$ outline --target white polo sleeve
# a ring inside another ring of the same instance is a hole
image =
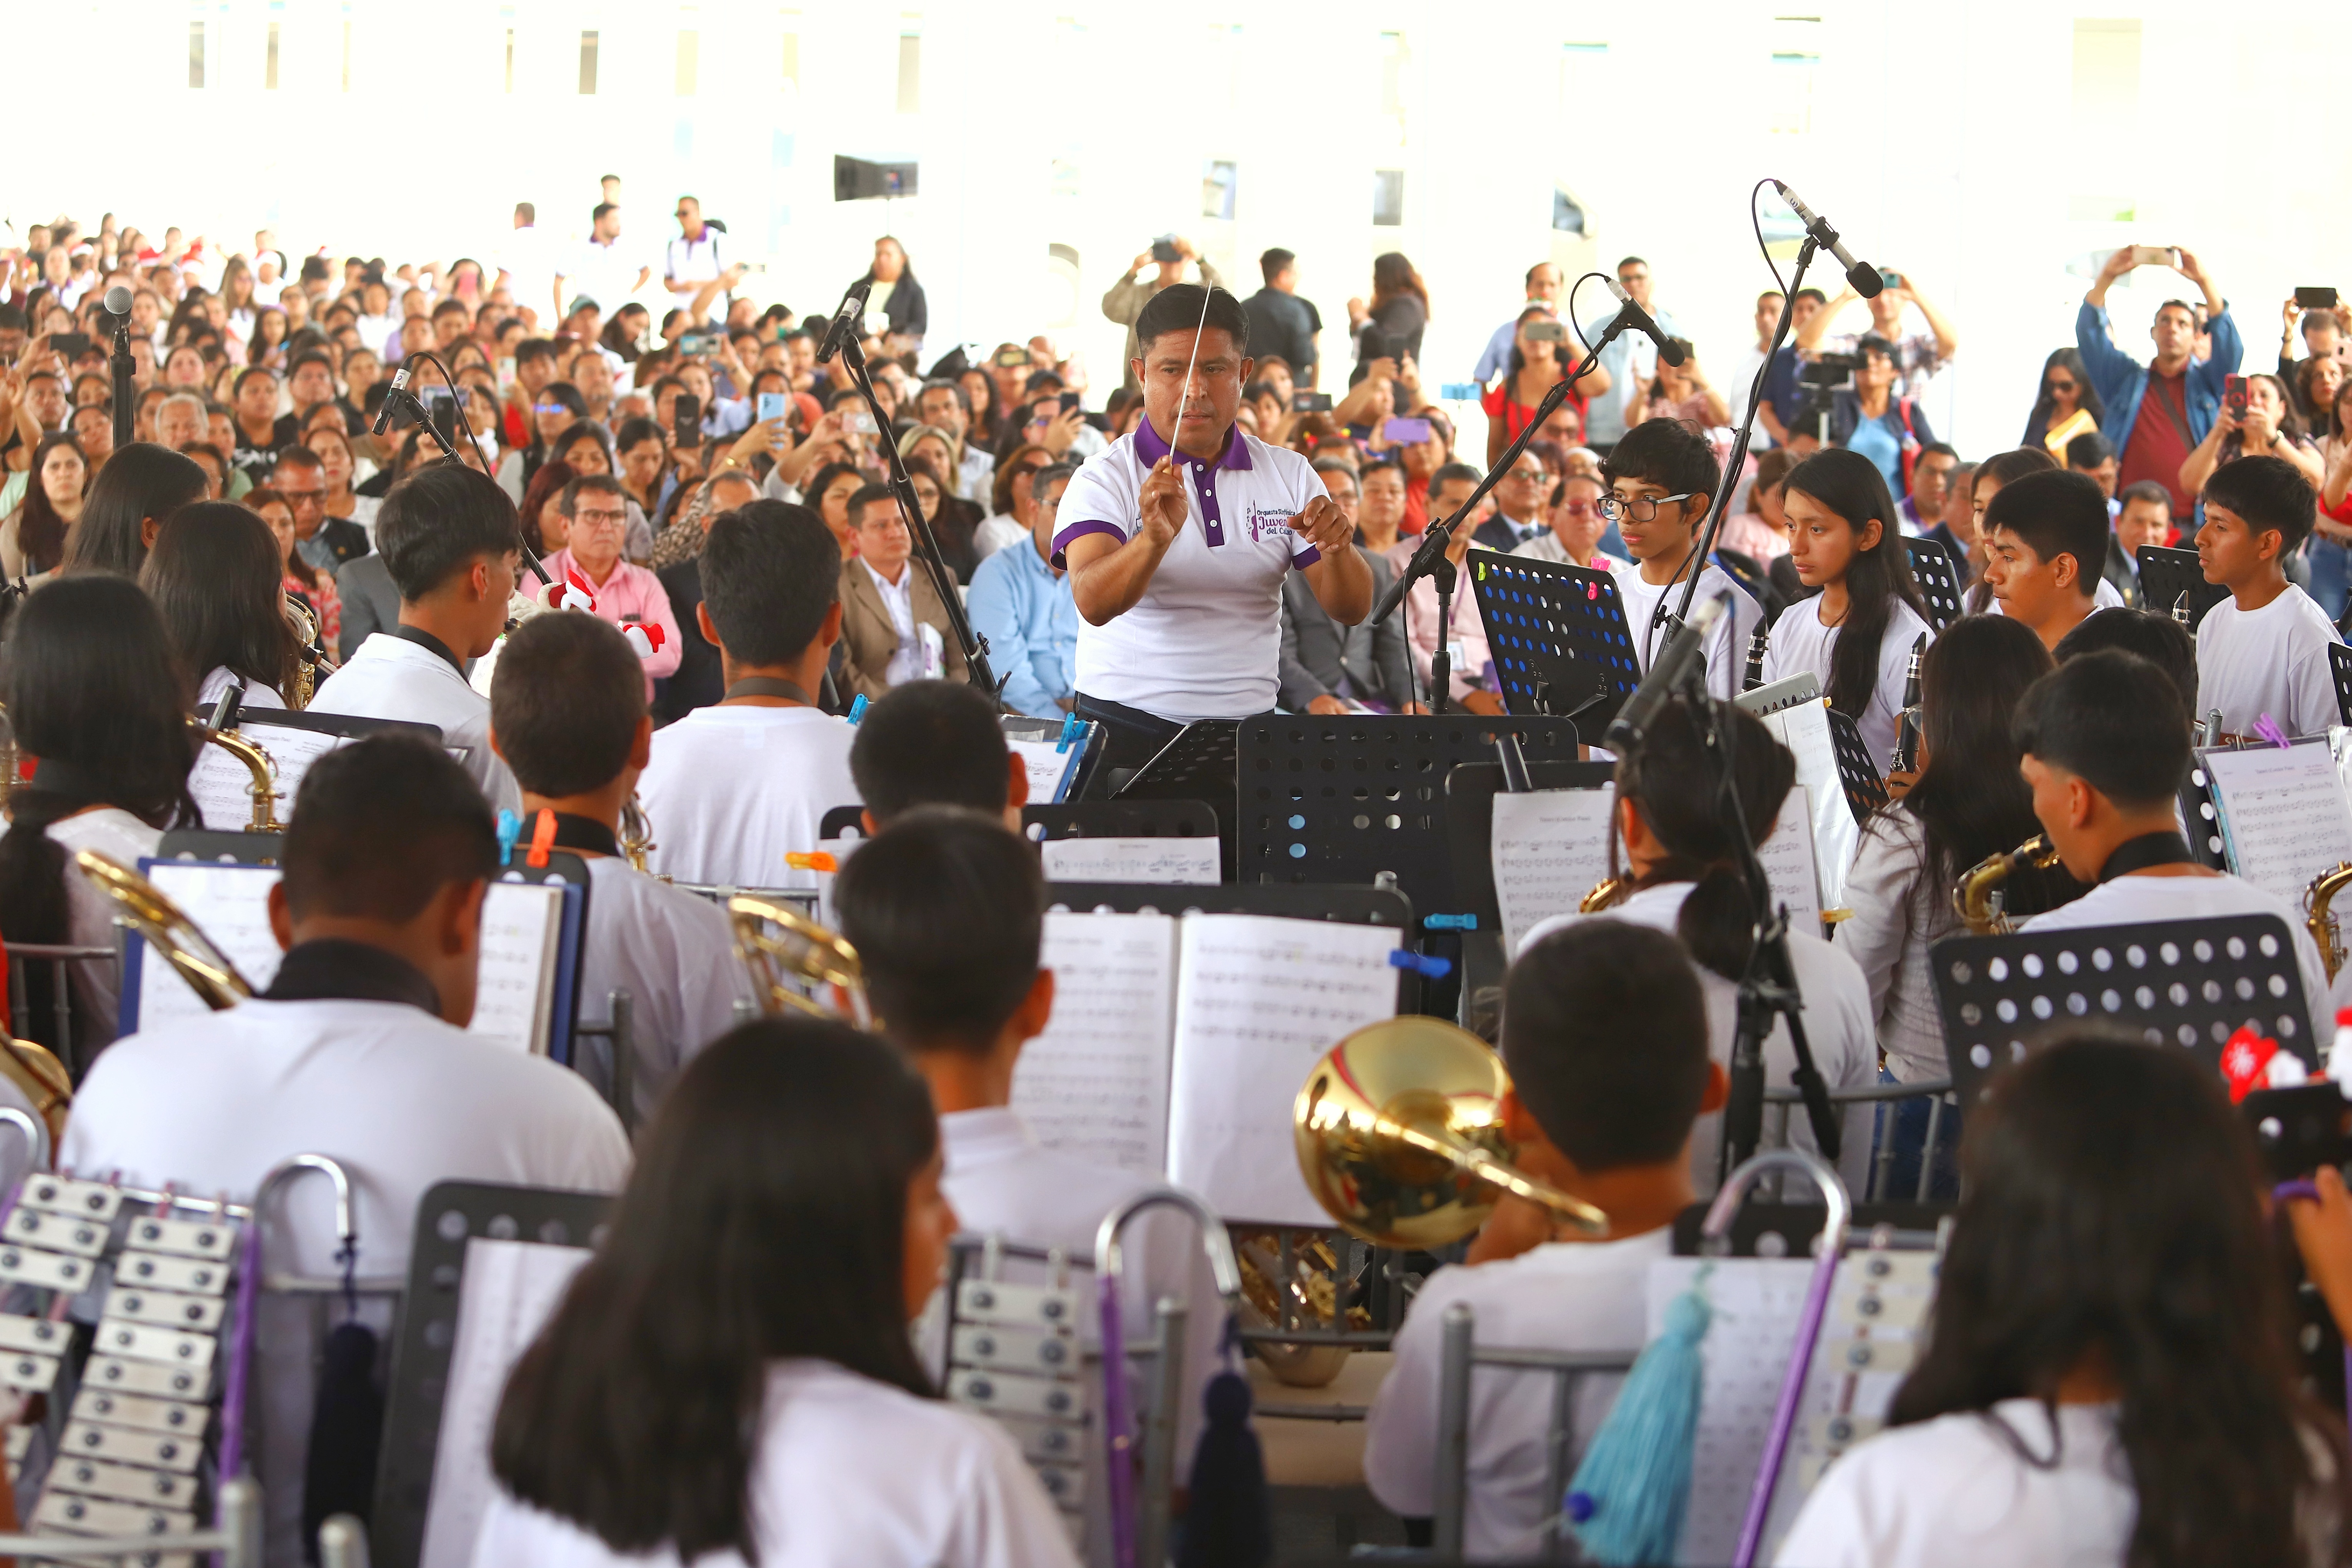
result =
[[[1070,542],[1090,533],[1108,534],[1124,544],[1139,525],[1139,485],[1127,454],[1128,443],[1122,442],[1087,461],[1068,483],[1058,509],[1056,531],[1053,540],[1052,564],[1066,568],[1064,553]]]

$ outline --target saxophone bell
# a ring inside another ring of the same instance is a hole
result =
[[[299,647],[291,689],[286,693],[289,708],[299,710],[309,707],[320,679],[335,672],[338,665],[327,656],[320,643],[320,630],[319,618],[311,604],[301,595],[289,588],[286,593],[286,616],[294,630]]]
[[[250,773],[249,793],[253,801],[252,815],[244,830],[255,834],[281,834],[287,825],[275,815],[275,804],[280,794],[276,787],[274,761],[260,745],[235,730],[216,728],[199,718],[190,717],[189,723],[205,743],[216,745],[239,761]]]
[[[2344,964],[2347,954],[2338,920],[2330,908],[2333,898],[2352,883],[2352,862],[2342,862],[2314,879],[2304,894],[2303,903],[2306,915],[2305,924],[2322,955],[2327,976],[2332,982]]]
[[[2045,834],[2038,834],[2013,850],[1990,856],[1965,873],[1954,887],[1951,897],[1953,909],[1974,935],[2009,935],[2018,930],[2018,921],[2003,909],[2005,881],[2022,865],[2046,870],[2058,863],[2058,853]]]

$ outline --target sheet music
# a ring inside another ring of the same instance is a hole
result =
[[[189,787],[206,828],[218,831],[240,831],[252,821],[251,772],[221,746],[203,744],[189,778]],[[237,731],[260,745],[276,765],[277,815],[282,820],[289,820],[300,780],[317,758],[349,742],[350,737],[255,721]]]
[[[2266,745],[2200,753],[2222,824],[2229,867],[2235,874],[2283,900],[2290,909],[2301,909],[2304,892],[2313,879],[2341,862],[2352,861],[2352,807],[2326,743],[2304,742],[2283,748]]]
[[[1842,904],[1843,883],[1859,842],[1859,826],[1845,798],[1824,705],[1814,701],[1760,717],[1762,721],[1791,752],[1795,760],[1795,784],[1807,792],[1811,815],[1818,896],[1821,907],[1836,908]]]
[[[236,967],[256,992],[268,988],[284,956],[268,924],[267,896],[280,876],[277,868],[165,861],[155,863],[143,873],[157,889],[172,900]],[[140,943],[139,1008],[134,1026],[141,1031],[166,1028],[210,1016],[211,1010],[161,952],[144,941]],[[122,1024],[127,1033],[133,1022],[127,1018]]]
[[[552,1312],[590,1253],[587,1249],[474,1237],[467,1241],[457,1331],[439,1432],[419,1568],[470,1568],[478,1531],[495,1491],[488,1454],[490,1434],[508,1374]]]
[[[1309,1070],[1321,1055],[1356,1028],[1395,1015],[1398,974],[1386,957],[1400,942],[1394,928],[1260,916],[1194,914],[1181,921],[1167,1167],[1171,1180],[1200,1194],[1226,1218],[1325,1227],[1329,1218],[1309,1194],[1297,1169],[1291,1124],[1292,1106]]]
[[[1085,742],[1074,739],[1065,750],[1057,750],[1059,741],[1008,737],[1006,743],[1013,753],[1023,758],[1028,777],[1027,805],[1055,805],[1063,801],[1066,784],[1084,756]]]
[[[1045,1147],[1161,1181],[1166,1172],[1169,1088],[1173,1025],[1177,921],[1168,915],[1055,911],[1045,915],[1042,961],[1055,975],[1055,1005],[1047,1029],[1025,1045],[1016,1064],[1011,1100]]]
[[[548,1050],[562,911],[562,888],[558,885],[492,881],[483,905],[475,1010],[467,1033],[520,1050],[541,1055]]]
[[[1810,797],[1802,786],[1794,786],[1784,801],[1777,821],[1758,851],[1775,904],[1787,906],[1791,930],[1819,935],[1821,905],[1817,891]]]
[[[1507,955],[1515,955],[1525,934],[1544,919],[1576,911],[1586,895],[1607,875],[1614,799],[1613,784],[1595,788],[1496,793],[1490,839],[1491,857]]]
[[[1220,841],[1215,837],[1084,837],[1045,840],[1040,846],[1045,874],[1050,881],[1115,882],[1214,886],[1221,882]]]

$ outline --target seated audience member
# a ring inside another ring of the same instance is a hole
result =
[[[1440,616],[1434,578],[1424,577],[1412,584],[1398,610],[1412,660],[1412,678],[1409,691],[1416,705],[1425,705],[1431,695],[1434,655],[1441,646],[1450,648],[1449,707],[1495,715],[1505,711],[1500,693],[1488,689],[1486,669],[1493,661],[1484,623],[1463,571],[1468,552],[1492,515],[1492,494],[1482,500],[1480,509],[1454,529],[1446,553],[1457,569],[1456,587],[1444,617]],[[1460,508],[1479,482],[1478,471],[1464,464],[1448,464],[1437,470],[1431,480],[1431,512],[1441,520]],[[1392,572],[1402,572],[1423,542],[1419,538],[1401,538],[1383,557]]]
[[[940,1131],[922,1079],[900,1053],[840,1023],[772,1019],[741,1026],[690,1062],[656,1118],[604,1243],[583,1268],[508,1382],[490,1436],[489,1464],[499,1484],[475,1545],[474,1563],[604,1568],[650,1563],[869,1563],[875,1568],[1076,1568],[1066,1527],[1005,1426],[940,1398],[908,1331],[938,1285],[958,1215],[943,1191]]]
[[[2108,584],[2132,605],[2168,613],[2171,605],[2143,605],[2140,601],[2138,551],[2144,547],[2168,547],[2172,541],[2169,492],[2153,481],[2140,481],[2119,491],[2105,578]]]
[[[1618,919],[1594,919],[1551,930],[1523,946],[1507,976],[1501,1051],[1514,1083],[1501,1109],[1518,1169],[1605,1209],[1612,1227],[1603,1240],[1556,1225],[1550,1214],[1507,1197],[1472,1246],[1466,1264],[1439,1268],[1423,1281],[1393,1340],[1393,1363],[1369,1412],[1364,1455],[1365,1479],[1382,1504],[1410,1519],[1432,1514],[1438,1458],[1442,1326],[1456,1303],[1471,1308],[1475,1342],[1569,1352],[1633,1353],[1644,1343],[1647,1281],[1652,1264],[1670,1257],[1673,1219],[1693,1201],[1694,1121],[1723,1106],[1727,1080],[1709,1054],[1707,1003],[1688,957],[1672,935]],[[1548,1489],[1553,1379],[1497,1371],[1473,1380],[1465,1503],[1465,1555],[1473,1560],[1521,1560],[1541,1551],[1545,1523],[1561,1506]],[[1598,1374],[1580,1380],[1573,1415],[1577,1450],[1587,1447],[1623,1379]],[[1645,1043],[1637,1055],[1621,1048],[1636,1035]]]
[[[1076,707],[1076,656],[1078,618],[1066,569],[1053,564],[1051,548],[1061,495],[1076,471],[1076,464],[1061,463],[1030,477],[1032,525],[1025,546],[998,550],[982,561],[971,574],[967,609],[974,632],[987,641],[992,664],[1003,680],[1002,700],[1013,711],[1034,718],[1057,719]]]
[[[1104,1218],[1151,1185],[1127,1172],[1044,1148],[1011,1100],[1024,1045],[1045,1030],[1054,1008],[1055,979],[1040,963],[1046,892],[1034,851],[992,816],[950,806],[925,806],[896,818],[846,863],[833,891],[842,931],[861,954],[872,1005],[888,1037],[929,1083],[946,1164],[941,1184],[965,1230],[1088,1258]],[[1226,1318],[1190,1219],[1169,1212],[1140,1220],[1123,1235],[1125,1322],[1129,1336],[1150,1337],[1157,1299],[1171,1295],[1189,1309],[1177,1453],[1188,1458],[1199,1421],[1202,1386],[1223,1366],[1219,1349]],[[1107,1546],[1107,1517],[1097,1502],[1088,1509],[1090,1533]],[[1090,1448],[1087,1497],[1100,1499],[1105,1479]]]
[[[580,1076],[546,1059],[493,1047],[464,1031],[474,1011],[483,901],[499,854],[492,816],[475,784],[437,746],[407,738],[375,737],[327,754],[305,773],[283,848],[283,875],[269,894],[269,921],[286,954],[268,989],[234,1009],[117,1041],[81,1085],[60,1163],[152,1187],[169,1185],[250,1202],[262,1177],[292,1154],[315,1152],[338,1161],[352,1177],[362,1275],[404,1277],[418,1201],[435,1183],[460,1179],[593,1191],[614,1189],[626,1174],[629,1150],[618,1122]],[[314,1340],[309,1302],[270,1294],[262,1300],[260,1476],[269,1505],[270,1562],[298,1563]],[[340,1272],[324,1183],[286,1195],[289,1227],[272,1266],[323,1277]]]
[[[2077,472],[2029,473],[2002,486],[1985,509],[1981,529],[1987,557],[1985,578],[2000,614],[2021,620],[2050,648],[2100,607],[2097,595],[2108,553],[2110,531],[2105,500],[2094,481]]]
[[[647,868],[680,883],[770,889],[816,887],[814,871],[790,866],[786,856],[815,853],[824,813],[858,799],[847,763],[855,730],[816,705],[841,620],[839,552],[832,534],[809,508],[762,500],[713,520],[698,562],[703,598],[696,612],[699,631],[719,648],[723,683],[721,700],[691,712],[656,733],[637,792],[658,840]]]
[[[399,625],[399,593],[381,552],[373,552],[345,563],[332,576],[341,612],[337,653],[338,661],[347,663],[369,637],[379,631],[388,631]]]
[[[2120,464],[2114,447],[2105,436],[2094,430],[2074,437],[2067,442],[2064,454],[2066,470],[2089,478],[2097,485],[2112,517],[2116,510],[2116,490]]]
[[[319,454],[303,446],[288,446],[277,458],[268,483],[285,497],[293,515],[297,552],[315,569],[331,574],[342,564],[370,552],[369,532],[354,521],[326,515],[327,487],[324,462]]]
[[[2176,797],[2192,764],[2189,724],[2173,681],[2148,660],[2112,648],[2071,658],[2029,689],[2015,711],[2014,736],[2037,817],[2068,873],[2092,889],[2080,899],[2034,917],[2022,929],[2034,931],[2268,913],[2283,921],[2295,947],[2307,1011],[2326,1023],[2329,979],[2300,914],[2272,892],[2196,863],[2180,831]],[[2331,1037],[2324,1028],[2309,1038]]]
[[[905,812],[922,805],[956,805],[997,817],[1017,834],[1029,789],[1024,760],[1008,746],[994,706],[977,689],[962,682],[920,682],[892,693],[869,707],[856,727],[847,762],[868,835],[881,831]]]
[[[194,685],[163,617],[138,584],[109,573],[56,580],[25,599],[9,618],[5,653],[5,710],[18,759],[34,764],[29,778],[10,779],[7,829],[0,838],[0,931],[8,944],[54,944],[113,949],[115,904],[72,866],[76,851],[89,848],[135,870],[140,859],[154,854],[163,828],[201,826],[186,785],[197,742],[187,722]],[[76,962],[69,968],[83,1061],[114,1037],[117,1015],[117,967],[111,961]],[[35,1005],[15,1022],[35,1035],[47,1027],[48,1007]],[[72,1060],[77,1042],[42,1038],[59,1058]],[[49,965],[31,964],[26,984],[47,988]]]
[[[1973,1111],[1962,1156],[1967,1193],[1939,1268],[1936,1310],[1884,1429],[1836,1458],[1805,1502],[1775,1556],[1787,1568],[1958,1568],[1963,1564],[2336,1563],[2342,1556],[2347,1464],[2341,1420],[2306,1393],[2264,1197],[2272,1183],[2216,1075],[2184,1051],[2150,1048],[2139,1040],[2079,1033],[2050,1044],[1997,1079],[1989,1105]]]
[[[278,545],[268,524],[241,504],[206,501],[180,509],[161,528],[141,574],[141,583],[155,604],[187,669],[203,672],[194,700],[198,711],[208,712],[233,683],[243,688],[240,706],[255,709],[284,709],[283,692],[295,678],[299,650],[287,611]]]
[[[2198,628],[2199,716],[2219,710],[2221,738],[2254,738],[2258,722],[2266,715],[2290,736],[2320,734],[2339,721],[2328,648],[2340,641],[2332,622],[2308,594],[2287,579],[2284,567],[2310,534],[2315,512],[2314,493],[2299,470],[2281,458],[2238,458],[2215,470],[2202,490],[2204,520],[2195,538],[2205,581],[2229,587],[2231,595],[2207,613]]]
[[[1677,934],[1700,968],[1715,1059],[1728,1070],[1736,1030],[1736,998],[1752,945],[1750,890],[1735,867],[1733,832],[1694,710],[1678,698],[1652,724],[1639,747],[1616,760],[1616,827],[1611,837],[1610,868],[1624,880],[1608,914]],[[1864,1087],[1878,1077],[1868,984],[1853,960],[1810,932],[1790,931],[1790,957],[1805,1003],[1804,1026],[1814,1063],[1832,1090]],[[1795,761],[1759,721],[1735,710],[1733,754],[1744,820],[1759,839],[1769,837],[1792,791]],[[1843,1110],[1838,1164],[1851,1189],[1861,1190],[1868,1171],[1873,1110],[1858,1105]],[[1721,1121],[1702,1120],[1693,1136],[1691,1179],[1705,1194],[1717,1188]],[[1777,1021],[1763,1047],[1769,1083],[1790,1083],[1797,1058],[1785,1021]],[[1809,1152],[1821,1153],[1801,1106],[1788,1118],[1788,1142]],[[1554,927],[1592,917],[1571,913],[1538,924],[1522,942],[1523,950]]]
[[[641,656],[646,690],[649,700],[656,680],[672,675],[679,666],[682,638],[677,618],[663,585],[650,570],[623,559],[622,547],[626,522],[625,501],[618,479],[593,475],[572,479],[558,495],[553,506],[565,521],[567,543],[545,559],[549,576],[562,584],[576,572],[595,601],[591,613],[616,626],[639,625],[648,628],[657,645]]]
[[[1772,447],[1757,459],[1753,479],[1747,492],[1750,511],[1733,513],[1725,519],[1718,539],[1718,547],[1737,551],[1768,566],[1789,551],[1788,521],[1785,511],[1785,480],[1799,460],[1785,446]]]
[[[625,990],[632,1001],[630,1074],[634,1121],[646,1119],[687,1059],[732,1025],[736,1000],[754,1000],[748,973],[735,956],[729,921],[721,907],[635,871],[620,856],[619,819],[650,753],[653,732],[633,647],[598,616],[551,612],[531,617],[505,640],[491,684],[491,743],[515,776],[522,795],[523,844],[538,843],[541,813],[552,815],[551,847],[580,854],[588,865],[592,887],[581,962],[580,1015],[583,1023],[609,1024],[611,993]],[[611,1041],[599,1038],[583,1047],[593,1059],[580,1066],[611,1095]]]
[[[1669,615],[1682,605],[1682,583],[1692,570],[1721,470],[1711,444],[1696,427],[1675,419],[1653,419],[1636,426],[1618,441],[1603,462],[1602,474],[1611,488],[1602,512],[1617,524],[1636,570],[1614,573],[1632,637],[1637,668],[1643,673],[1669,638],[1661,623],[1661,605]],[[1732,610],[1720,620],[1706,648],[1708,690],[1727,700],[1738,690],[1753,631],[1762,616],[1761,605],[1718,566],[1708,562],[1700,572],[1693,602],[1728,594]]]
[[[455,464],[435,463],[408,473],[388,494],[380,511],[375,539],[400,595],[399,625],[371,636],[316,689],[311,710],[434,724],[446,747],[465,749],[464,765],[494,808],[512,809],[520,804],[513,779],[488,742],[488,703],[467,683],[466,661],[486,655],[502,635],[521,559],[514,508],[493,480]]]
[[[1567,563],[1615,574],[1629,568],[1629,563],[1601,548],[1610,526],[1600,511],[1601,498],[1607,492],[1597,475],[1572,472],[1560,479],[1555,489],[1555,499],[1548,512],[1549,530],[1515,547],[1512,553],[1557,563]],[[1786,552],[1785,531],[1781,534],[1778,550]],[[1723,543],[1736,548],[1727,536]]]
[[[691,549],[673,563],[658,567],[656,574],[668,599],[678,631],[680,656],[677,670],[657,685],[652,707],[656,723],[665,726],[696,709],[716,703],[723,693],[718,647],[702,635],[694,612],[703,600],[698,559],[701,542],[712,521],[720,514],[749,504],[760,497],[759,481],[744,470],[726,469],[707,482],[698,504],[662,535],[663,542],[691,530]]]
[[[856,524],[859,556],[838,566],[845,662],[844,700],[861,695],[876,700],[896,686],[924,679],[965,679],[964,654],[926,566],[913,560],[913,541],[889,488],[871,483],[851,496],[848,513]]]

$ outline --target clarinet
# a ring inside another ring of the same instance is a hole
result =
[[[1909,657],[1897,741],[1892,757],[1892,771],[1904,773],[1916,772],[1921,731],[1921,671],[1927,637],[1922,633],[1916,640]]]
[[[1763,683],[1763,664],[1769,647],[1769,621],[1759,621],[1752,636],[1748,654],[1742,687],[1743,691],[1753,690]]]

